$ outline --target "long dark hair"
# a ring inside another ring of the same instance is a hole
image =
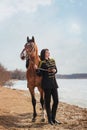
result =
[[[48,49],[42,49],[40,55],[41,60],[45,60],[45,52],[50,50]]]

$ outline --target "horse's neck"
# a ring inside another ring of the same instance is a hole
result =
[[[36,43],[35,45],[36,49],[36,53],[35,62],[36,65],[39,65],[40,59],[39,55],[38,54],[38,48]]]
[[[35,56],[32,58],[31,59],[33,64],[39,65],[40,59],[38,53],[38,48],[36,42],[35,44]]]
[[[40,60],[39,56],[34,56],[36,57],[30,58],[31,62],[31,64],[36,65],[34,64],[38,65],[40,61]]]
[[[38,55],[35,57],[35,59],[34,63],[37,65],[39,65],[40,59]]]

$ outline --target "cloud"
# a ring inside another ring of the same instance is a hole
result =
[[[0,5],[0,21],[2,21],[7,18],[11,16],[15,11],[15,10],[10,4],[10,6],[6,3],[2,2]]]
[[[65,25],[66,27],[66,31],[67,29],[68,33],[73,35],[80,36],[81,35],[83,30],[82,29],[82,24],[79,19],[78,21],[78,18],[75,18],[71,17],[73,18],[68,18],[66,21]]]
[[[72,3],[75,3],[75,0],[68,0]]]
[[[40,5],[43,6],[50,5],[52,1],[53,0],[31,0],[33,1],[27,0],[23,0],[21,1],[19,0],[17,5],[17,9],[20,11],[24,11],[27,12],[27,13],[36,11],[39,5],[40,7]]]
[[[73,0],[69,0],[71,4],[74,4],[78,3],[78,5],[82,6],[83,5],[83,1],[78,0],[80,1]]]
[[[80,25],[76,23],[72,23],[70,29],[71,32],[73,33],[80,34],[81,32]]]
[[[37,10],[39,6],[43,6],[50,5],[52,2],[52,0],[31,0],[33,1],[29,0],[14,0],[16,1],[8,0],[1,0],[0,3],[0,21],[6,20],[5,19],[10,17],[16,13],[21,12],[21,11],[24,12],[28,13],[37,11]]]

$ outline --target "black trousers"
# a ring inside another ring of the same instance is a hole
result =
[[[52,121],[53,120],[54,122],[56,115],[56,113],[59,101],[57,88],[53,88],[49,89],[45,89],[44,91],[45,95],[45,105],[48,119],[48,121]],[[53,103],[51,108],[51,106],[51,97],[52,95]]]

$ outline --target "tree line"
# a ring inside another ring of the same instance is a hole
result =
[[[25,72],[21,70],[16,69],[12,71],[8,71],[0,62],[0,86],[4,85],[6,82],[12,79],[25,80],[26,78],[26,72]]]
[[[4,85],[5,83],[6,85],[6,82],[12,79],[25,80],[26,78],[26,72],[22,71],[23,70],[16,69],[12,71],[8,71],[0,62],[0,86]],[[57,73],[56,78],[63,79],[87,79],[87,73],[81,73],[83,74],[79,73],[81,74],[76,74],[66,75],[62,75],[58,74]]]

